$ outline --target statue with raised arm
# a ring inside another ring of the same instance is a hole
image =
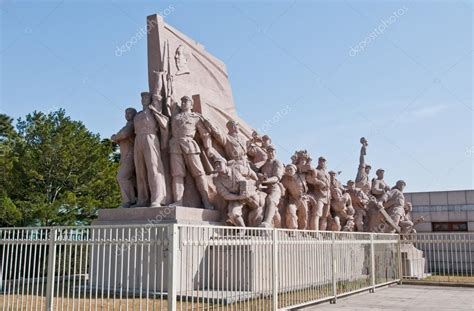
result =
[[[128,208],[136,203],[136,193],[135,189],[136,187],[135,170],[133,150],[135,137],[133,120],[137,112],[134,108],[127,108],[125,111],[125,118],[127,122],[125,126],[117,133],[111,136],[111,140],[119,145],[120,149],[120,165],[117,176],[117,181],[118,181],[121,193],[122,203],[121,207]]]
[[[195,183],[205,209],[214,209],[209,200],[209,194],[208,185],[203,164],[201,160],[201,149],[195,138],[197,132],[203,143],[205,155],[211,150],[211,139],[209,131],[206,127],[202,115],[198,113],[192,112],[193,102],[191,98],[185,95],[181,99],[180,112],[172,117],[171,124],[171,129],[172,135],[169,148],[171,173],[172,177],[173,205],[183,205],[184,187],[184,178],[189,172],[194,179]]]
[[[360,153],[359,164],[357,173],[355,181],[355,186],[360,189],[366,194],[370,193],[371,185],[369,175],[371,168],[371,166],[365,163],[365,158],[368,145],[368,142],[366,138],[363,137],[359,140],[362,145]]]
[[[211,129],[211,135],[216,139],[219,144],[223,146],[227,159],[239,162],[246,164],[248,162],[247,155],[247,142],[243,135],[240,133],[239,126],[237,122],[233,120],[229,120],[226,125],[228,132],[224,134],[220,129],[213,125],[207,120],[205,120],[207,128]]]
[[[134,160],[137,180],[138,206],[143,206],[158,207],[166,203],[166,188],[164,170],[161,153],[166,147],[166,142],[160,141],[159,133],[163,139],[167,134],[168,120],[165,116],[161,115],[155,106],[158,103],[152,101],[152,96],[148,91],[141,94],[143,110],[137,113],[134,119],[135,140],[134,145]]]

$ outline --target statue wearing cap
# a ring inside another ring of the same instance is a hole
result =
[[[158,207],[166,203],[166,189],[164,168],[162,159],[161,150],[167,148],[166,138],[168,134],[167,130],[168,124],[168,118],[160,113],[152,103],[152,95],[148,92],[141,93],[143,109],[134,116],[134,130],[136,135],[134,145],[134,158],[137,182],[138,206],[145,206]],[[158,135],[162,135],[160,140]]]
[[[351,199],[355,214],[354,215],[354,220],[357,231],[361,232],[365,231],[365,224],[367,216],[366,209],[367,211],[367,205],[369,201],[369,197],[360,189],[355,187],[355,182],[351,180],[347,181],[347,186],[346,191],[351,197]]]
[[[226,125],[228,132],[224,134],[220,129],[213,125],[207,120],[205,120],[206,125],[211,131],[211,135],[216,139],[218,143],[224,147],[225,153],[228,160],[240,161],[247,162],[247,143],[245,138],[240,133],[239,127],[237,122],[233,120],[229,120]]]
[[[282,186],[280,183],[284,173],[284,167],[281,161],[276,158],[274,145],[268,145],[266,148],[268,158],[264,165],[262,166],[258,175],[259,179],[259,183],[263,186],[264,190],[267,195],[265,203],[265,211],[262,227],[272,227],[273,220],[277,212],[277,207],[280,201],[282,194]]]
[[[255,173],[251,170],[243,172],[240,165],[228,166],[226,160],[218,156],[214,158],[214,167],[217,174],[213,179],[217,193],[227,202],[227,210],[228,222],[236,226],[242,227],[246,227],[246,223],[250,226],[256,227],[260,225],[262,221],[262,217],[265,194],[257,190],[255,182],[256,177]],[[246,213],[248,217],[247,223],[244,219],[244,209],[247,209]],[[253,176],[244,175],[248,173]]]
[[[311,169],[307,175],[307,181],[310,186],[310,190],[309,194],[312,195],[316,202],[316,205],[312,207],[312,210],[310,214],[309,227],[310,230],[326,230],[327,226],[327,219],[329,215],[330,209],[330,177],[326,169],[326,159],[323,157],[319,157],[317,169]]]
[[[134,141],[135,139],[134,124],[133,120],[137,112],[134,108],[127,108],[125,111],[125,117],[127,121],[126,125],[118,132],[111,136],[111,140],[120,145],[120,165],[117,177],[121,193],[122,201],[122,207],[127,208],[135,204],[136,202],[136,195],[135,193],[136,183],[134,157]]]
[[[202,141],[206,153],[211,149],[210,134],[204,123],[204,119],[201,114],[192,112],[193,102],[191,98],[185,95],[181,99],[180,112],[172,117],[171,124],[171,131],[172,135],[169,146],[171,175],[172,175],[172,184],[174,205],[183,205],[184,187],[184,179],[188,172],[193,176],[198,191],[201,197],[201,201],[206,209],[214,209],[209,200],[208,184],[206,179],[204,167],[201,158],[201,149],[195,138],[197,131]]]
[[[374,198],[379,206],[380,207],[383,202],[387,199],[387,192],[390,191],[390,187],[388,185],[384,180],[384,172],[386,172],[382,169],[378,169],[376,172],[376,176],[377,177],[372,180],[371,193]]]
[[[311,197],[307,195],[308,188],[305,175],[297,172],[297,167],[293,164],[288,164],[285,168],[285,173],[282,178],[281,182],[285,189],[285,215],[286,227],[289,229],[300,229],[304,230],[307,229],[308,213],[308,207]]]

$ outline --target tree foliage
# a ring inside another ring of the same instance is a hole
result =
[[[14,217],[0,213],[0,222],[4,225],[62,225],[87,224],[93,219],[99,208],[117,207],[119,203],[119,191],[115,179],[118,164],[114,157],[115,147],[109,139],[101,140],[99,135],[91,133],[81,122],[72,120],[66,114],[63,109],[46,114],[36,111],[17,121],[16,130],[12,125],[12,119],[5,115],[0,115],[0,144],[3,156],[4,168],[2,179],[0,205],[8,207]]]

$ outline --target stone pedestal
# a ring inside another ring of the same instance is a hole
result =
[[[426,260],[423,256],[423,251],[419,250],[412,244],[401,244],[401,248],[402,272],[403,276],[408,278],[421,279],[429,276],[425,271]]]
[[[224,225],[223,213],[217,210],[207,210],[199,208],[195,208],[178,206],[173,207],[169,206],[153,208],[146,207],[132,208],[126,208],[104,209],[99,210],[98,218],[93,221],[92,225],[126,225],[147,224],[154,225],[175,223],[184,224],[207,225]]]

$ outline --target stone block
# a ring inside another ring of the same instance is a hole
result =
[[[466,190],[467,205],[468,204],[474,204],[474,190]]]
[[[474,232],[474,221],[470,221],[469,223],[468,221],[468,231],[470,232]]]
[[[449,191],[448,194],[448,205],[459,205],[466,204],[466,192],[464,191]]]
[[[467,221],[467,212],[465,211],[449,211],[448,214],[448,219],[449,221],[458,222],[462,222]]]
[[[412,201],[411,201],[414,206],[422,205],[427,206],[425,205],[430,205],[430,202],[429,193],[411,193]]]
[[[445,222],[449,221],[449,212],[445,211],[441,211],[443,212],[432,212],[430,213],[431,221],[434,222]]]
[[[204,225],[211,224],[222,224],[223,216],[221,212],[216,210],[208,210],[204,209],[178,206],[174,207],[168,206],[152,208],[147,207],[133,208],[125,208],[103,209],[99,210],[98,218],[91,224],[96,225],[147,224],[151,224],[152,225],[170,223],[193,224],[200,224]]]
[[[429,192],[431,205],[447,205],[448,203],[447,192],[431,192],[430,194]]]
[[[474,221],[474,210],[469,210],[471,211],[467,211],[467,221]]]

